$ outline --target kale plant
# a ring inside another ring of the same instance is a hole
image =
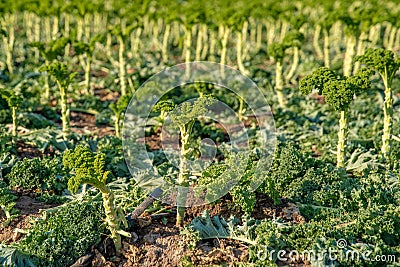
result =
[[[11,187],[21,187],[25,189],[36,190],[53,190],[60,194],[67,186],[67,176],[61,165],[61,160],[58,158],[45,158],[41,160],[38,158],[29,159],[25,157],[24,159],[16,163],[12,168],[10,173],[6,175],[6,179],[8,180]]]
[[[101,192],[102,196],[105,213],[105,220],[115,246],[117,255],[120,253],[121,245],[121,235],[130,237],[130,234],[122,230],[121,227],[127,227],[127,223],[124,215],[121,210],[115,206],[114,199],[114,194],[106,184],[107,179],[110,172],[105,170],[105,155],[101,153],[94,154],[88,147],[78,146],[73,150],[66,150],[63,156],[63,163],[65,167],[69,168],[74,172],[74,176],[72,176],[68,182],[68,189],[74,194],[78,191],[80,184],[87,184],[96,187]]]

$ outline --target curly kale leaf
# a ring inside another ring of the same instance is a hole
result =
[[[105,162],[105,155],[102,153],[94,154],[89,148],[82,146],[78,146],[73,150],[68,150],[64,152],[63,158],[63,162],[64,166],[74,171],[75,175],[68,180],[68,188],[72,193],[76,193],[80,185],[84,183],[94,186],[98,188],[105,188],[106,182],[109,172],[104,170]]]
[[[96,245],[101,239],[101,234],[105,231],[103,222],[104,212],[101,201],[93,201],[93,199],[80,202],[73,202],[66,205],[55,213],[52,213],[47,220],[40,219],[34,222],[25,238],[18,244],[19,249],[25,254],[34,257],[34,262],[39,266],[68,266],[75,262],[78,258],[86,253],[90,246]]]
[[[302,94],[307,95],[311,93],[314,89],[318,90],[319,94],[322,94],[322,89],[323,91],[324,86],[328,81],[337,80],[338,78],[334,71],[330,70],[329,68],[323,67],[314,71],[312,74],[308,75],[300,81],[300,83],[299,90],[300,90]]]
[[[370,48],[365,51],[364,55],[355,56],[355,61],[358,61],[366,65],[370,68],[378,72],[383,78],[385,81],[386,79],[390,82],[399,68],[400,68],[400,57],[395,58],[394,54],[392,51],[381,48]]]
[[[52,158],[45,158],[41,160],[37,158],[30,159],[24,158],[23,160],[16,163],[12,168],[10,173],[6,175],[6,179],[8,179],[12,188],[18,186],[27,189],[36,190],[34,189],[49,190],[54,190],[59,193],[63,191],[66,187],[67,183],[67,175],[63,169],[61,165],[61,160],[58,158],[50,159]]]

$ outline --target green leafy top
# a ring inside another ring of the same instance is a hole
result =
[[[76,53],[76,54],[80,55],[85,54],[90,57],[92,56],[95,48],[95,44],[98,42],[102,42],[104,39],[104,35],[102,34],[98,34],[94,36],[93,36],[88,43],[82,42],[83,41],[78,41],[74,43],[74,49]]]
[[[82,146],[78,146],[73,150],[66,150],[63,156],[63,163],[65,167],[69,168],[75,172],[75,176],[71,177],[68,183],[68,188],[72,193],[76,193],[79,187],[83,183],[88,184],[96,187],[101,190],[106,187],[106,181],[108,176],[110,172],[105,170],[105,156],[103,153],[99,153],[95,154],[89,148]]]
[[[117,103],[111,103],[109,106],[112,111],[117,115],[121,114],[127,107],[130,101],[132,96],[128,94],[122,96],[118,99]]]
[[[48,65],[43,66],[38,70],[43,71],[47,71],[50,75],[54,77],[57,82],[61,86],[64,88],[67,88],[77,74],[76,72],[70,73],[72,72],[68,71],[67,66],[60,62],[56,61]]]
[[[308,75],[300,81],[300,85],[299,88],[302,94],[306,95],[311,94],[312,90],[317,89],[319,94],[322,94],[322,91],[325,83],[331,80],[337,79],[337,76],[335,72],[330,69],[325,67],[321,67],[316,70],[310,75]]]
[[[297,30],[293,30],[293,31],[288,32],[285,36],[283,40],[283,44],[287,47],[300,47],[302,43],[304,40],[304,34]]]
[[[170,116],[173,122],[180,126],[186,125],[188,123],[201,116],[205,115],[208,111],[208,107],[215,103],[216,99],[212,98],[209,96],[205,96],[197,99],[192,104],[188,102],[185,102],[181,105],[176,108],[171,112]]]
[[[274,58],[275,61],[282,61],[285,55],[285,51],[287,48],[286,44],[280,43],[273,43],[268,46],[267,50],[270,57]]]
[[[159,101],[153,108],[153,111],[157,112],[161,112],[161,114],[166,114],[170,112],[175,109],[176,105],[172,100],[161,100],[163,101]]]
[[[22,102],[23,100],[23,98],[15,93],[13,90],[9,89],[0,89],[0,97],[4,98],[7,102],[10,107],[14,107],[18,108]]]
[[[384,80],[386,79],[390,84],[396,72],[400,67],[400,57],[395,58],[394,54],[392,51],[381,48],[370,48],[366,50],[364,54],[355,57],[355,61],[358,61],[366,65],[370,68],[376,71],[381,75]]]
[[[6,183],[2,181],[0,181],[0,208],[7,210],[11,210],[15,204],[15,202],[14,202],[17,198],[16,196],[12,195],[12,194]]]
[[[142,26],[141,23],[136,22],[134,23],[133,23],[129,26],[124,28],[119,24],[114,25],[111,27],[110,27],[108,31],[112,34],[116,36],[120,37],[124,40],[125,39],[130,35],[132,31]]]
[[[309,94],[314,88],[318,89],[319,93],[325,96],[325,101],[336,110],[341,111],[347,110],[355,94],[357,94],[370,87],[369,75],[371,74],[370,70],[364,68],[357,72],[356,76],[348,77],[340,77],[333,71],[325,67],[316,70],[311,75],[307,75],[304,79],[300,81],[300,91],[304,94]]]
[[[38,48],[41,54],[47,61],[51,61],[62,55],[67,44],[71,42],[69,38],[65,37],[61,37],[59,38],[51,41],[47,43],[43,42],[33,42],[29,44],[31,45],[29,46]]]

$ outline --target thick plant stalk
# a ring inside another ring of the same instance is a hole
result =
[[[326,28],[324,31],[324,44],[323,48],[324,62],[324,66],[328,68],[330,68],[330,62],[329,45],[330,40],[329,33],[329,32]]]
[[[13,74],[14,72],[13,54],[15,39],[15,31],[14,27],[15,23],[15,16],[14,14],[10,14],[5,18],[6,24],[5,26],[8,26],[7,36],[3,36],[3,43],[6,54],[6,62],[7,68],[10,74]]]
[[[387,50],[393,50],[395,38],[396,36],[397,28],[392,26],[389,37],[387,44]]]
[[[92,15],[88,13],[84,15],[84,29],[85,41],[89,41],[91,36],[91,25],[93,24],[93,20]]]
[[[340,113],[339,128],[338,136],[337,155],[337,167],[340,168],[344,168],[345,166],[345,156],[347,144],[348,129],[347,127],[348,115],[348,111],[341,111]]]
[[[375,46],[376,46],[380,38],[381,25],[379,24],[377,24],[370,28],[368,39],[369,40],[370,40],[372,45]]]
[[[262,23],[258,23],[257,25],[257,29],[256,44],[256,51],[254,52],[258,52],[261,49],[263,36],[263,27]]]
[[[90,75],[92,59],[92,56],[88,55],[87,54],[87,58],[85,68],[85,85],[86,93],[94,95],[94,90],[91,89],[90,84]]]
[[[123,37],[119,35],[117,38],[118,38],[119,46],[119,73],[121,92],[121,96],[126,95],[126,69],[125,65],[124,52],[125,46]]]
[[[61,100],[60,103],[61,109],[62,129],[64,139],[67,140],[69,136],[70,132],[70,120],[69,116],[70,110],[68,109],[67,102],[67,96],[66,94],[68,89],[61,85],[59,81],[57,81],[58,86],[60,90],[60,96]]]
[[[46,42],[51,40],[52,39],[51,32],[51,20],[50,16],[45,16],[44,19],[44,32],[45,40]]]
[[[121,137],[120,130],[120,117],[118,114],[115,119],[115,131],[116,137],[120,138]]]
[[[356,53],[356,55],[360,55],[364,53],[365,47],[364,41],[368,38],[368,36],[367,32],[362,31],[360,34],[358,43]],[[360,66],[361,63],[358,61],[354,63],[353,75],[356,75],[357,71],[359,70]]]
[[[142,32],[142,28],[140,27],[136,29],[135,34],[135,41],[133,47],[133,53],[135,58],[140,62],[141,58],[139,55],[140,43]]]
[[[295,46],[294,48],[293,46],[293,62],[289,71],[285,78],[286,81],[290,81],[293,77],[298,68],[300,55],[299,54],[299,47]]]
[[[214,30],[211,30],[209,40],[210,40],[209,49],[209,59],[210,61],[214,61],[216,60],[215,55],[216,39],[216,34]]]
[[[177,181],[179,186],[178,185],[177,206],[177,212],[176,225],[179,227],[183,225],[185,210],[185,206],[187,195],[187,191],[188,181],[189,175],[188,162],[187,158],[190,151],[189,145],[189,141],[190,133],[194,123],[193,120],[184,126],[180,127],[181,137],[181,144],[180,165],[178,179]]]
[[[392,24],[388,22],[384,22],[385,28],[385,29],[382,40],[383,42],[383,47],[385,47],[387,49],[390,37],[390,33],[392,28]]]
[[[44,77],[45,81],[45,94],[44,98],[41,99],[42,103],[45,104],[49,102],[50,98],[50,81],[48,73],[46,72]],[[48,66],[49,66],[50,62],[47,60],[45,60],[45,65]]]
[[[81,16],[77,16],[77,35],[76,37],[78,41],[82,41],[83,34],[84,22],[83,18]]]
[[[178,46],[179,45],[180,33],[180,24],[178,22],[174,21],[172,24],[171,28],[172,34],[172,43],[174,46]]]
[[[103,205],[104,206],[107,226],[111,234],[111,237],[114,243],[117,255],[119,255],[122,247],[121,244],[121,234],[126,236],[130,236],[120,229],[120,222],[122,218],[117,214],[117,210],[114,203],[114,195],[110,189],[106,186],[99,189],[102,193]],[[123,220],[122,223],[127,225],[126,220]]]
[[[253,26],[251,26],[250,29],[249,40],[250,38],[250,45],[254,45],[256,44],[257,32],[257,27]],[[251,16],[249,19],[251,25],[257,25],[256,19],[255,21]]]
[[[397,31],[395,40],[393,48],[393,51],[399,51],[400,49],[400,28],[398,28]]]
[[[237,62],[239,71],[240,71],[245,74],[247,73],[245,68],[243,64],[242,54],[243,48],[243,37],[242,32],[238,31],[236,32],[237,36],[237,50],[236,48],[237,56]]]
[[[162,54],[163,62],[166,63],[168,62],[168,41],[171,29],[171,24],[166,24],[163,38],[162,47]]]
[[[242,31],[242,38],[241,40],[242,44],[242,48],[241,55],[242,53],[242,58],[246,59],[248,58],[249,46],[247,41],[248,31],[248,27],[249,25],[248,20],[245,20],[243,24]]]
[[[344,38],[343,35],[343,28],[340,22],[335,22],[337,23],[334,23],[331,29],[332,35],[331,33],[332,40],[341,40]],[[332,45],[334,50],[337,55],[341,54],[341,49],[340,42],[332,42],[331,45]]]
[[[201,58],[202,60],[206,60],[209,47],[208,29],[206,24],[204,24],[202,28],[203,36],[203,49],[201,54]]]
[[[388,84],[387,83],[387,79],[384,78],[385,90],[384,112],[384,125],[382,139],[382,152],[383,158],[385,161],[389,160],[391,151],[391,142],[392,128],[393,104],[393,100],[392,91]]]
[[[317,58],[322,58],[323,54],[319,44],[319,39],[322,27],[320,25],[316,25],[314,33],[313,42],[313,46],[316,53]]]
[[[287,32],[289,27],[289,23],[285,20],[284,19],[281,23],[281,29],[280,33],[279,42],[282,42]]]
[[[186,27],[185,36],[185,63],[187,64],[186,67],[186,77],[190,77],[190,75],[191,71],[190,66],[188,63],[190,62],[191,54],[191,44],[192,38],[191,33],[191,29],[187,28]]]
[[[197,38],[196,44],[195,61],[200,61],[201,59],[201,55],[203,39],[203,32],[201,28],[202,25],[198,25]]]
[[[26,29],[26,39],[27,43],[29,43],[33,42],[33,22],[31,18],[31,13],[30,13],[26,11],[24,13],[24,22]]]
[[[119,66],[115,59],[113,58],[112,53],[112,37],[111,33],[107,33],[106,38],[106,53],[107,57],[114,66]]]
[[[70,16],[69,14],[65,14],[64,17],[64,32],[65,36],[69,36],[70,34]],[[70,44],[67,44],[65,48],[64,56],[67,57],[69,56],[70,48]]]
[[[55,39],[59,31],[59,20],[58,16],[54,16],[53,19],[53,24],[52,35],[52,39]]]
[[[281,108],[285,108],[286,106],[286,100],[285,96],[283,92],[283,61],[282,59],[278,59],[276,63],[276,82],[275,87],[279,105]]]
[[[275,27],[276,29],[275,23],[268,21],[264,22],[266,23],[267,33],[267,43],[268,45],[274,42],[275,40],[276,35],[275,32]]]
[[[17,107],[13,107],[11,108],[12,112],[12,123],[13,125],[12,130],[12,134],[14,141],[15,141],[18,135],[18,128],[17,111]]]
[[[228,27],[224,27],[224,31],[222,41],[222,47],[220,63],[221,65],[221,74],[224,79],[225,76],[225,69],[224,65],[226,64],[227,46],[230,30]]]
[[[345,59],[344,57],[343,74],[344,76],[348,77],[351,75],[352,71],[352,66],[353,58],[355,54],[356,39],[355,36],[351,35],[347,36],[346,48]]]

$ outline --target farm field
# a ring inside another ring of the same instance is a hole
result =
[[[218,1],[111,0],[77,1],[39,0],[21,1],[2,0],[0,8],[0,266],[34,267],[47,266],[261,266],[400,266],[400,2],[375,0],[359,1],[285,1],[259,0]]]

